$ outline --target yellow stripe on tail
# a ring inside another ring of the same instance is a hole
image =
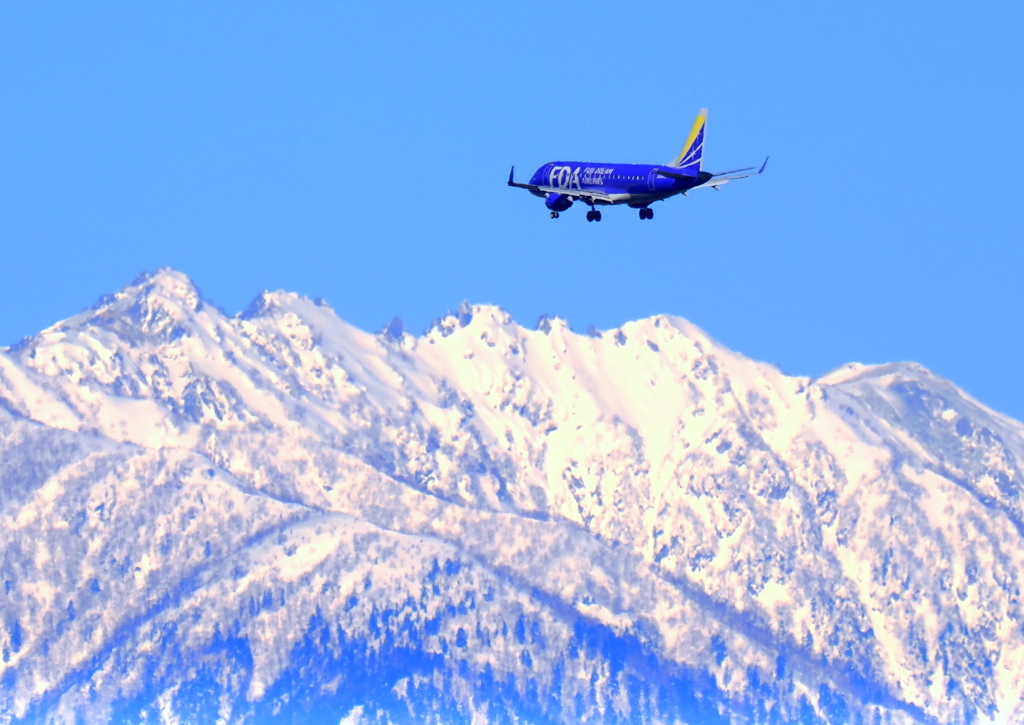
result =
[[[700,110],[697,116],[693,126],[680,154],[671,164],[674,167],[682,167],[689,157],[694,155],[694,151],[698,151],[697,160],[702,154],[702,149],[696,149],[692,148],[695,142],[700,137],[700,143],[702,146],[703,140],[701,133],[706,122],[708,112],[706,108]],[[691,163],[695,159],[690,159]]]

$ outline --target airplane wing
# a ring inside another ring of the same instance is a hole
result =
[[[613,195],[590,189],[576,189],[536,185],[513,182],[514,166],[508,181],[508,186],[527,189],[532,193],[547,194],[551,193],[562,194],[573,199],[579,199],[589,204],[599,203],[613,204],[619,199],[627,195]]]
[[[535,193],[539,191],[540,187],[536,185],[520,183],[514,181],[514,165],[511,170],[507,184],[512,187],[523,188]]]
[[[562,194],[573,199],[580,199],[587,203],[596,202],[601,202],[609,204],[615,203],[616,199],[627,195],[613,195],[598,191],[589,189],[587,190],[540,186],[535,188],[540,192],[544,194],[553,193]]]
[[[767,157],[758,171],[754,172],[752,167],[714,174],[704,183],[694,187],[689,190],[708,187],[717,189],[730,181],[760,175],[764,170],[768,160]],[[654,172],[659,175],[671,178],[686,180],[691,180],[695,178],[691,175],[681,174],[660,169],[655,169]],[[740,172],[751,172],[753,173],[738,173]]]
[[[752,167],[714,174],[710,180],[695,188],[700,188],[711,187],[716,189],[732,180],[745,178],[762,174],[765,169],[768,160],[767,156],[760,169],[754,173]],[[753,173],[738,173],[740,172],[751,172]]]

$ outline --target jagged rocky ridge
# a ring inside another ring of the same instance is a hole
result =
[[[1024,720],[1021,584],[1024,523],[1021,494],[1024,429],[917,365],[846,366],[818,380],[794,377],[730,352],[682,319],[661,316],[582,336],[555,318],[526,331],[496,307],[464,305],[417,339],[395,322],[376,335],[353,329],[322,304],[288,293],[265,293],[234,318],[205,303],[185,275],[164,269],[0,354],[0,722],[501,722],[1010,722]]]

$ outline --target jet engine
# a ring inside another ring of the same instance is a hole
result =
[[[573,205],[573,201],[568,195],[552,192],[547,195],[545,202],[546,206],[553,212],[560,212],[566,210]]]

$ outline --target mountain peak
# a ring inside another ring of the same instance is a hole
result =
[[[91,320],[104,326],[123,327],[125,322],[147,334],[152,335],[179,328],[180,324],[192,319],[203,307],[202,295],[189,277],[183,273],[165,267],[152,272],[143,273],[118,292],[100,299],[87,314]]]
[[[118,299],[138,299],[142,297],[160,298],[169,301],[178,301],[196,310],[201,306],[201,294],[191,279],[185,274],[168,267],[163,267],[151,272],[145,272],[141,274],[127,286],[113,296]]]
[[[509,313],[496,305],[486,304],[471,304],[467,301],[463,301],[455,311],[450,311],[434,321],[423,335],[428,336],[433,332],[439,332],[443,338],[451,335],[456,329],[468,327],[475,319],[479,321],[487,321],[498,326],[515,324],[515,321]]]
[[[822,385],[840,385],[846,383],[887,378],[922,380],[926,379],[931,380],[937,379],[936,375],[924,366],[913,362],[898,362],[873,365],[867,365],[859,363],[847,363],[821,376],[815,381]]]
[[[280,290],[264,290],[254,298],[243,312],[238,313],[237,317],[243,320],[249,320],[264,317],[272,317],[286,310],[295,311],[295,307],[315,307],[327,310],[332,314],[336,314],[330,304],[319,297],[312,299],[299,294]]]

